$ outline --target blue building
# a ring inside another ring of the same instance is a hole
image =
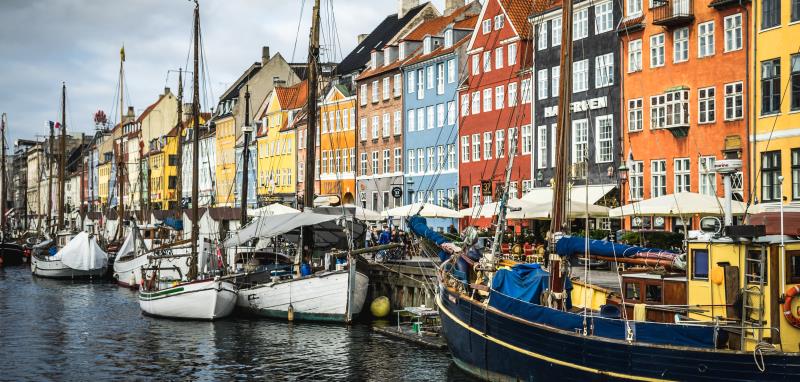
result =
[[[430,31],[423,37],[421,47],[416,50],[415,55],[403,65],[404,88],[403,107],[405,137],[404,146],[406,161],[404,172],[406,194],[404,198],[404,203],[426,202],[457,210],[458,168],[458,104],[457,89],[460,84],[466,61],[466,47],[477,19],[472,12],[475,8],[467,6],[457,10],[456,14],[441,16],[449,21],[440,30]],[[442,230],[452,225],[457,226],[456,219],[429,219],[429,226]]]

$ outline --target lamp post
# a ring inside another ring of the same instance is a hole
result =
[[[624,161],[620,165],[617,170],[617,174],[619,183],[619,199],[620,207],[625,206],[625,187],[627,183],[628,179],[628,174],[629,170]],[[624,217],[621,217],[622,221],[624,222]],[[624,224],[621,225],[623,229],[624,229]]]

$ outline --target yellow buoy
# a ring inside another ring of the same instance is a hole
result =
[[[374,299],[371,304],[370,310],[373,316],[377,318],[381,318],[385,317],[389,314],[391,306],[388,298],[384,296],[381,296]]]

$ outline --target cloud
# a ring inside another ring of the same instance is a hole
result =
[[[60,119],[61,82],[67,83],[67,130],[91,133],[94,127],[91,116],[100,108],[113,118],[118,114],[115,99],[119,66],[119,48],[125,44],[126,103],[139,111],[155,101],[165,86],[177,88],[177,76],[166,72],[190,65],[189,57],[192,22],[192,2],[180,0],[105,0],[50,0],[46,1],[0,1],[0,111],[9,113],[8,143],[20,138],[32,139],[46,133],[45,121]],[[218,97],[251,63],[260,59],[262,46],[270,46],[272,53],[280,52],[288,60],[303,63],[306,59],[312,1],[308,0],[209,0],[201,2],[201,21],[210,85],[205,91],[206,97]],[[329,60],[339,60],[355,46],[357,34],[370,32],[384,17],[397,11],[397,0],[322,0],[322,30],[323,52]],[[445,0],[438,0],[433,2],[442,10]],[[331,25],[331,6],[336,26]]]

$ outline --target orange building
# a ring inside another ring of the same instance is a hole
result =
[[[623,133],[622,152],[629,168],[628,179],[623,198],[627,202],[685,191],[723,196],[722,179],[712,171],[717,159],[742,159],[744,167],[733,182],[735,199],[746,200],[750,197],[748,173],[750,158],[748,154],[747,85],[749,73],[747,62],[749,13],[750,3],[727,0],[628,0],[618,32],[622,48],[623,110]],[[627,223],[626,228],[663,229],[679,228],[683,223],[677,218],[670,220],[640,215]],[[697,229],[698,217],[694,217],[691,229]]]
[[[338,196],[341,202],[347,204],[354,204],[356,192],[355,161],[356,132],[355,127],[356,119],[355,112],[356,96],[351,94],[346,87],[339,85],[331,86],[321,103],[319,109],[319,123],[318,128],[320,133],[318,141],[319,147],[319,182],[321,195]]]

